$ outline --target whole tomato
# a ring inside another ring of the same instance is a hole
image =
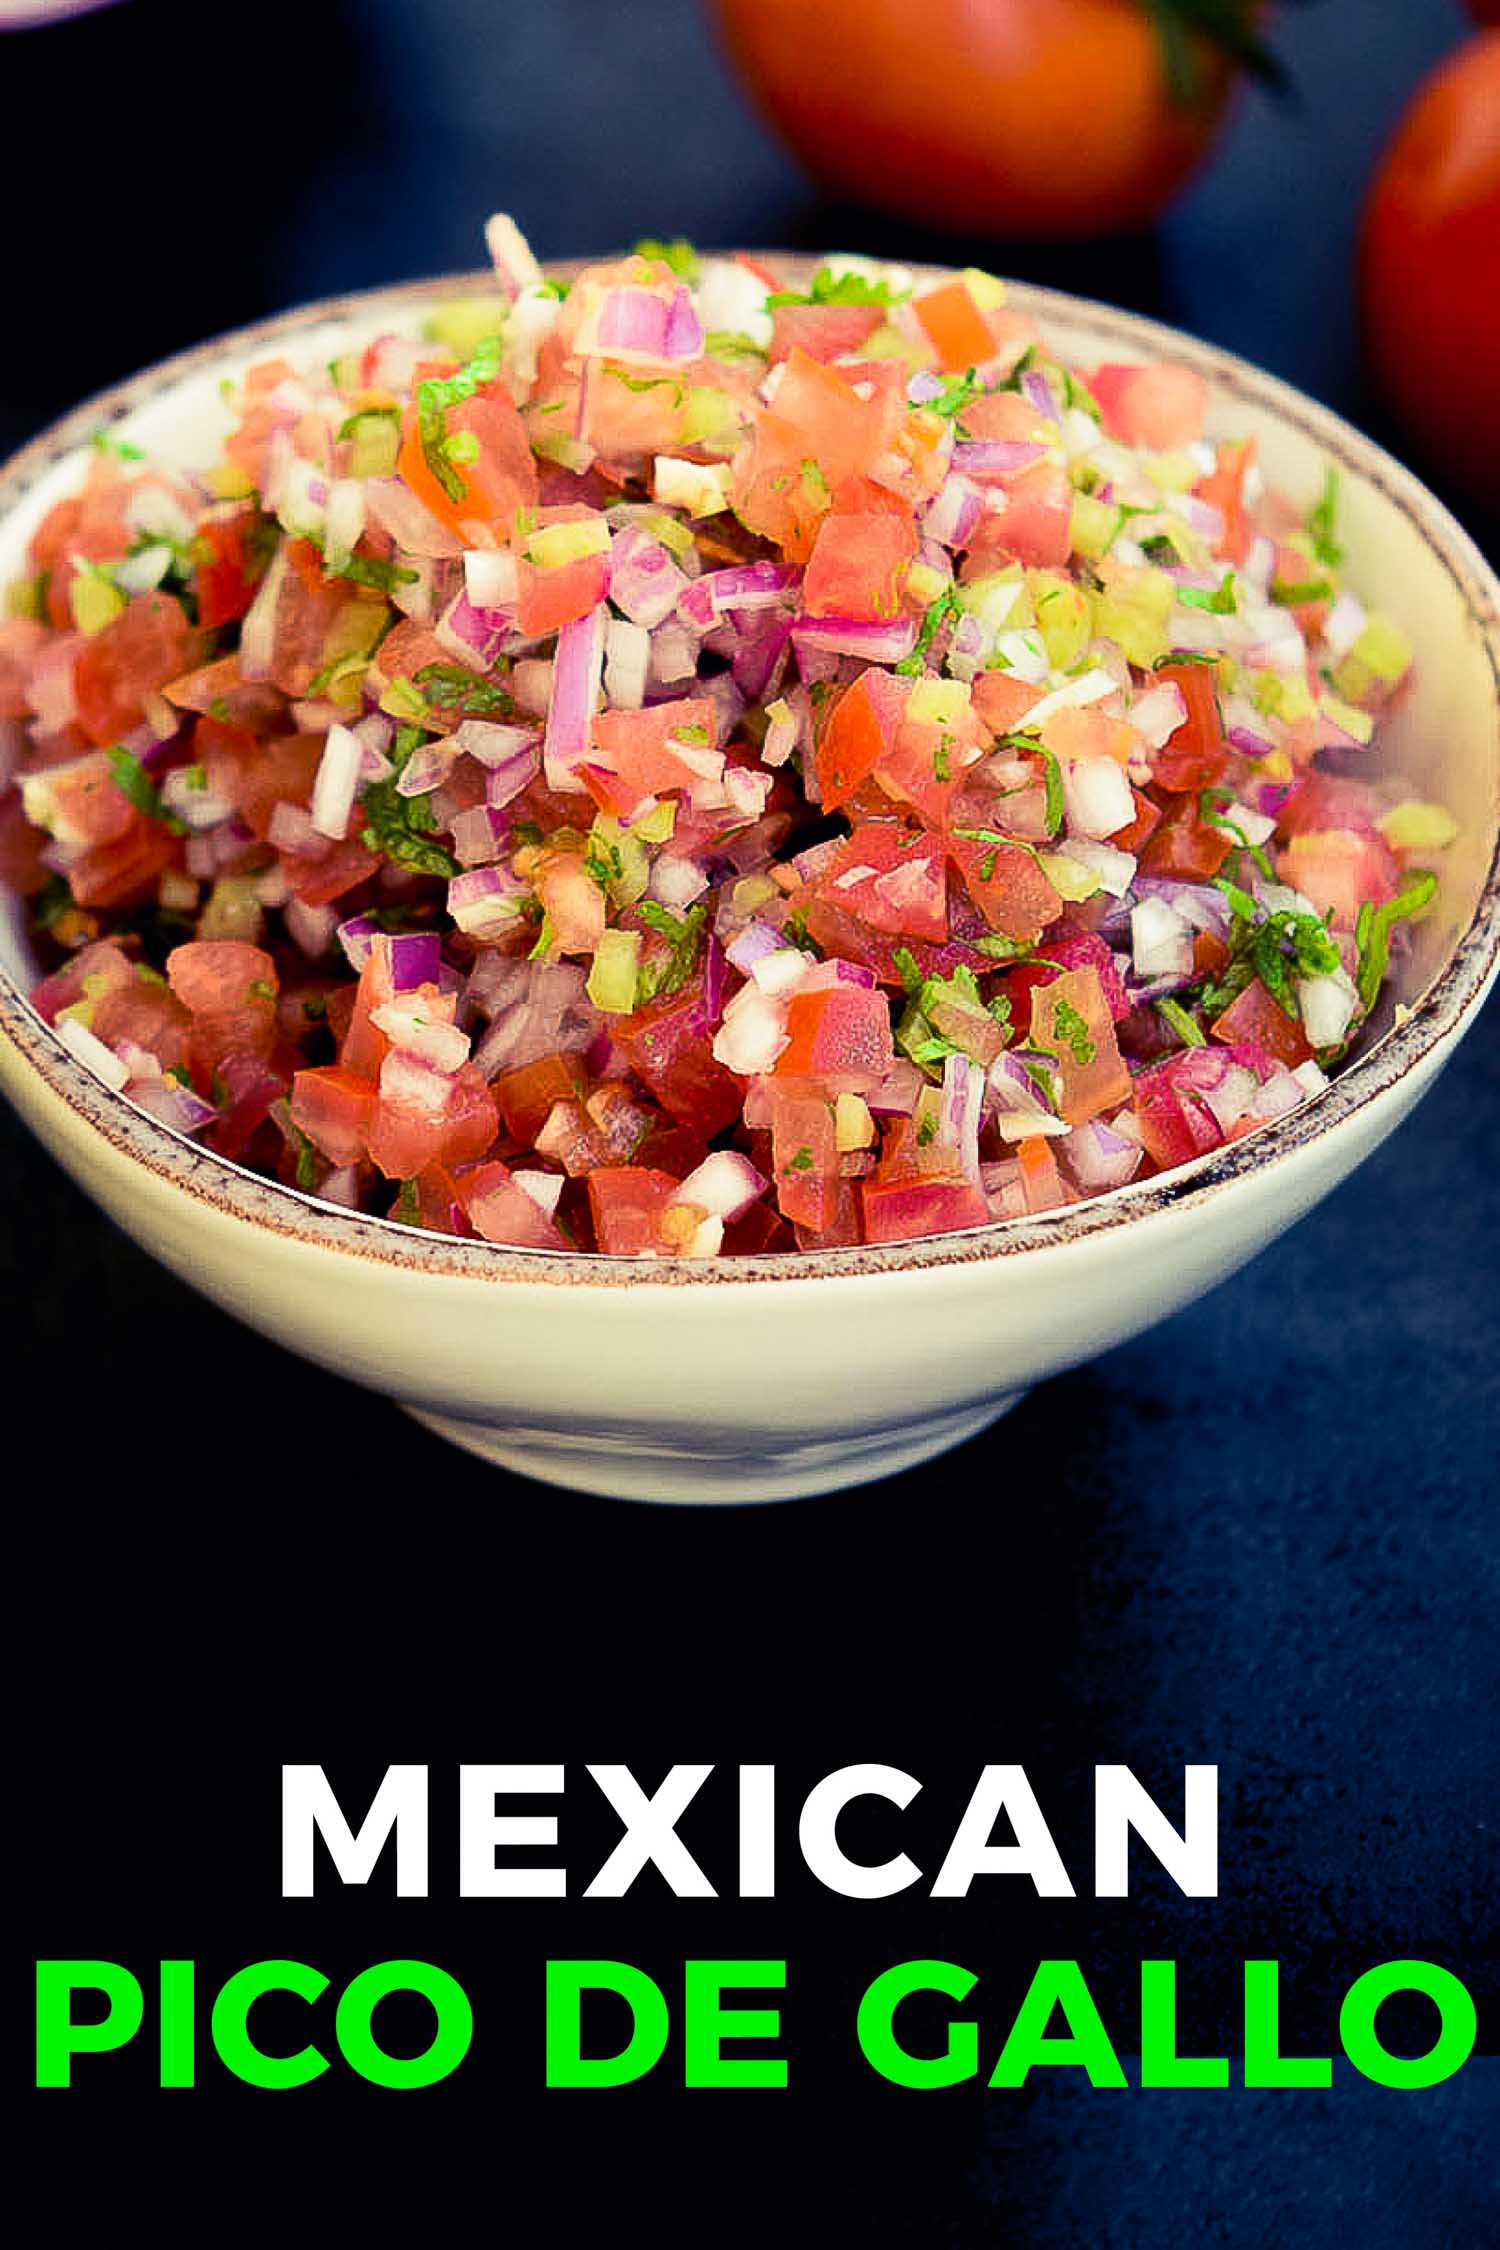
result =
[[[1154,217],[1202,157],[1216,134],[1239,60],[1256,60],[1260,0],[1228,0],[1215,12],[1220,36],[1211,43],[1198,28],[1204,11],[1186,0],[712,0],[729,51],[766,116],[815,175],[836,192],[955,230],[1015,236],[1068,236],[1123,230]]]
[[[1368,194],[1361,247],[1361,287],[1366,337],[1376,372],[1393,406],[1433,459],[1478,496],[1500,504],[1500,30],[1477,33],[1425,81],[1402,119]]]

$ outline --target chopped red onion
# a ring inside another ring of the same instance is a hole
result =
[[[612,707],[639,710],[644,704],[651,655],[651,636],[644,626],[626,619],[611,618],[607,624],[605,638],[604,681],[606,697]]]
[[[874,621],[839,617],[815,617],[804,614],[795,619],[791,632],[805,680],[809,669],[803,661],[804,652],[860,657],[870,664],[889,665],[903,661],[915,648],[919,622],[913,617]]]
[[[729,1003],[711,1049],[715,1060],[741,1077],[761,1076],[770,1071],[776,1059],[788,1044],[785,1002],[775,994],[762,990],[758,980],[746,983]]]
[[[1359,641],[1367,625],[1367,613],[1364,606],[1351,592],[1341,592],[1330,608],[1324,623],[1322,634],[1323,645],[1335,663],[1341,663]]]
[[[1216,886],[1187,884],[1172,878],[1138,874],[1134,887],[1138,898],[1153,898],[1168,905],[1178,917],[1193,929],[1223,937],[1228,931],[1232,910],[1223,893]]]
[[[465,589],[470,603],[479,611],[513,610],[519,598],[519,569],[516,557],[505,551],[470,549],[463,554]]]
[[[711,1216],[730,1223],[745,1214],[766,1191],[769,1183],[746,1157],[734,1150],[713,1151],[681,1184],[672,1200],[698,1207]]]
[[[959,1053],[951,1053],[945,1058],[940,1113],[942,1135],[956,1146],[964,1173],[977,1186],[980,1179],[978,1136],[986,1089],[985,1073],[970,1057]]]
[[[1161,896],[1147,896],[1135,906],[1131,918],[1133,964],[1136,977],[1149,981],[1168,976],[1191,974],[1193,963],[1193,926]]]
[[[273,807],[267,830],[268,840],[278,849],[304,858],[323,858],[328,854],[330,840],[315,824],[308,809],[283,799]]]
[[[513,927],[522,899],[529,895],[527,886],[508,869],[490,866],[472,869],[449,881],[446,903],[450,917],[463,933],[482,939]]]
[[[340,842],[346,837],[363,755],[363,746],[351,730],[343,725],[335,725],[329,731],[314,783],[310,814],[312,827],[322,836]]]
[[[779,607],[800,585],[803,573],[800,567],[766,560],[710,571],[689,584],[678,597],[678,614],[702,633],[729,612]]]
[[[551,693],[544,744],[544,770],[549,786],[567,788],[588,755],[591,724],[600,691],[608,609],[601,603],[584,617],[563,625],[558,634]]]
[[[372,916],[363,914],[347,919],[338,925],[336,935],[350,965],[357,973],[361,971],[369,957],[373,940],[378,931],[378,924]]]
[[[435,637],[443,648],[467,668],[481,673],[488,670],[512,636],[514,621],[508,612],[477,609],[470,601],[466,592],[459,592],[434,628]]]
[[[754,962],[784,948],[785,940],[782,933],[766,922],[757,919],[750,922],[736,935],[726,948],[728,962],[744,974],[748,974]]]
[[[1027,467],[1044,457],[1048,450],[1046,443],[1006,439],[961,441],[953,447],[952,467],[968,477],[982,479],[992,476],[1007,476]]]
[[[615,533],[611,546],[609,593],[611,602],[634,624],[653,629],[671,615],[689,582],[663,543],[633,522]]]
[[[510,840],[511,821],[503,810],[484,804],[457,812],[449,824],[448,830],[454,854],[462,867],[470,868],[491,864],[501,857]]]
[[[1115,1130],[1102,1119],[1095,1119],[1074,1128],[1067,1138],[1066,1155],[1079,1184],[1089,1190],[1100,1191],[1123,1186],[1135,1175],[1144,1157],[1141,1146]]]
[[[921,518],[924,536],[945,549],[965,547],[983,511],[983,494],[970,478],[958,472],[950,472],[941,489]]]
[[[1045,418],[1060,425],[1063,418],[1063,409],[1048,378],[1039,369],[1030,369],[1022,377],[1022,389],[1029,402]]]

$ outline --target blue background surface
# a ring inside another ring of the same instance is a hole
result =
[[[179,1287],[101,1219],[5,1116],[0,1268],[13,1396],[65,1461],[21,1535],[34,1587],[69,1566],[69,1674],[35,1740],[39,1802],[77,1707],[106,1735],[96,1785],[120,1822],[190,1856],[176,1895],[194,1895],[186,1816],[152,1797],[151,1767],[195,1754],[204,1719],[271,1808],[280,1756],[471,1756],[774,1759],[815,1772],[861,1756],[908,1764],[953,1814],[983,1759],[1022,1757],[1080,1833],[1087,1767],[1124,1758],[1167,1793],[1183,1760],[1217,1761],[1225,1795],[1222,1899],[1190,1906],[1153,1883],[1121,1907],[854,1907],[792,1892],[773,1909],[722,1908],[708,1940],[670,1900],[627,1901],[600,1950],[788,1952],[827,2017],[796,2052],[792,2114],[681,2119],[682,2099],[591,2117],[571,2155],[549,2110],[512,2113],[512,2177],[551,2181],[553,2240],[587,2240],[585,2176],[669,2241],[728,2241],[738,2219],[811,2240],[788,2210],[819,2218],[820,2238],[929,2245],[1321,2244],[1353,2222],[1366,2250],[1499,2240],[1497,2063],[1424,2096],[1384,2095],[1345,2078],[1331,2095],[1077,2095],[875,2101],[840,2078],[832,2026],[861,1974],[921,1951],[1007,1972],[1043,1951],[1077,1952],[1118,1996],[1142,1953],[1174,1952],[1203,1975],[1208,2022],[1232,2038],[1232,1974],[1247,1953],[1283,1956],[1314,2042],[1359,1969],[1414,1953],[1479,1979],[1496,1918],[1496,1461],[1500,1443],[1500,1013],[1492,1005],[1419,1115],[1316,1214],[1189,1314],[1032,1396],[992,1433],[925,1473],[798,1507],[695,1516],[575,1499],[505,1481],[243,1331]],[[478,262],[478,223],[491,207],[515,210],[543,255],[613,248],[643,235],[944,254],[952,244],[821,202],[747,109],[690,0],[561,0],[526,9],[467,0],[262,0],[230,63],[183,0],[142,0],[66,27],[0,39],[0,75],[54,220],[6,245],[27,343],[0,358],[0,440],[19,440],[81,395],[186,341],[310,296]],[[1301,93],[1291,108],[1248,93],[1214,161],[1153,237],[1064,249],[989,245],[985,262],[1145,309],[1245,353],[1389,436],[1361,378],[1348,275],[1361,186],[1415,79],[1460,33],[1456,0],[1326,0],[1286,15],[1279,41]],[[200,1938],[152,1924],[149,1851],[117,1900],[115,1944],[237,1946],[228,1905],[199,1900]],[[37,1859],[39,1949],[76,1950],[88,1886],[59,1841]],[[77,150],[118,145],[123,85],[152,90],[134,188],[116,212]],[[392,2125],[393,2197],[437,2143]],[[175,2163],[177,2145],[146,2115],[131,2128],[139,2161]],[[222,1653],[242,1633],[277,1653],[267,1673]],[[348,2156],[368,2122],[329,2123],[326,2156]],[[449,1932],[457,1965],[484,1933],[482,1909]],[[206,113],[188,155],[161,122]],[[455,2177],[478,2158],[447,2128]],[[242,1910],[275,1894],[257,1868]]]

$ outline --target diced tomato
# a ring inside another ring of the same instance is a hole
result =
[[[668,794],[692,787],[703,780],[702,763],[715,753],[718,729],[717,707],[707,696],[666,701],[641,710],[610,710],[594,716],[591,742],[600,760],[618,775],[636,797]]]
[[[972,707],[982,722],[996,737],[1015,730],[1046,691],[1000,669],[982,671],[974,680],[972,688]]]
[[[86,849],[68,868],[67,879],[75,902],[82,908],[122,907],[140,900],[178,855],[179,843],[164,826],[134,812],[130,823],[118,837]]]
[[[92,996],[96,1006],[111,992],[132,990],[137,982],[137,967],[119,946],[110,940],[99,940],[83,947],[58,969],[38,983],[31,995],[33,1006],[46,1022],[53,1023],[62,1010]]]
[[[822,725],[817,742],[817,773],[824,811],[835,811],[873,771],[894,743],[905,707],[907,686],[887,672],[871,666],[836,700]]]
[[[1195,487],[1197,497],[1218,509],[1224,517],[1225,533],[1216,543],[1218,555],[1238,566],[1242,566],[1249,556],[1252,532],[1244,502],[1245,478],[1255,456],[1254,440],[1219,445],[1215,469]]]
[[[259,557],[247,537],[260,519],[252,507],[204,517],[198,527],[194,543],[200,554],[192,577],[199,625],[208,631],[241,619],[251,606],[262,569]]]
[[[320,906],[341,898],[367,881],[378,871],[382,863],[380,854],[369,852],[357,834],[344,841],[330,844],[328,850],[315,857],[287,857],[283,861],[292,895],[309,906]]]
[[[1110,840],[1115,849],[1135,854],[1139,854],[1156,830],[1162,818],[1161,809],[1147,796],[1132,784],[1132,794],[1135,805],[1135,819],[1125,827],[1115,832]]]
[[[268,1055],[276,1039],[277,972],[270,954],[239,940],[194,941],[173,949],[166,961],[169,986],[192,1016],[191,1049],[194,1067],[205,1076],[219,1070],[226,1056],[234,1054]]]
[[[1295,835],[1278,857],[1278,871],[1283,881],[1309,899],[1320,916],[1331,914],[1335,927],[1352,931],[1364,903],[1382,904],[1395,895],[1401,871],[1397,860],[1380,838],[1340,829],[1324,829]]]
[[[241,1156],[276,1104],[288,1091],[288,1079],[260,1054],[238,1050],[219,1055],[215,1067],[215,1092],[220,1104],[220,1115],[205,1131],[204,1140],[218,1153],[232,1160]]]
[[[1016,1146],[1016,1157],[1020,1167],[1022,1190],[1028,1214],[1036,1214],[1062,1207],[1070,1200],[1063,1184],[1055,1155],[1047,1138],[1041,1134],[1024,1137]]]
[[[53,770],[49,786],[53,804],[52,825],[61,841],[94,845],[111,843],[131,830],[137,818],[136,811],[114,780],[108,758],[97,752],[68,767]]]
[[[994,343],[989,327],[966,282],[956,279],[914,296],[911,308],[936,352],[941,369],[956,373],[984,363],[994,356]]]
[[[195,635],[179,602],[160,591],[135,596],[115,618],[83,642],[74,665],[74,680],[78,722],[92,741],[102,746],[115,743],[143,719],[143,697],[180,675],[190,662]]]
[[[1060,759],[1074,761],[1110,757],[1124,769],[1141,750],[1141,737],[1127,721],[1110,717],[1096,709],[1063,709],[1053,713],[1044,723],[1040,734],[1046,747]]]
[[[778,306],[773,315],[773,333],[769,356],[773,364],[788,357],[795,350],[824,365],[858,351],[881,324],[884,316],[879,306]]]
[[[105,1045],[112,1047],[129,1042],[153,1055],[165,1072],[185,1068],[189,1062],[191,1017],[168,987],[137,977],[130,982],[115,985],[97,1000],[89,1027]]]
[[[1304,774],[1277,814],[1279,831],[1290,837],[1313,831],[1339,830],[1371,838],[1379,837],[1378,822],[1387,807],[1379,791],[1369,783],[1352,776],[1335,776],[1315,769]]]
[[[581,1098],[587,1088],[587,1078],[578,1055],[555,1054],[502,1073],[492,1081],[492,1090],[506,1130],[519,1147],[532,1147],[538,1132],[556,1102]]]
[[[1022,846],[989,840],[986,833],[968,836],[959,832],[965,824],[960,820],[949,833],[948,848],[970,896],[990,928],[1017,942],[1030,943],[1062,913],[1062,901],[1031,853]]]
[[[874,620],[894,618],[899,612],[908,571],[917,551],[916,531],[910,517],[893,513],[829,514],[818,531],[803,583],[803,603],[809,614]]]
[[[782,1215],[792,1225],[822,1231],[834,1224],[839,1198],[838,1157],[833,1110],[827,1099],[779,1091],[772,1096],[772,1159],[775,1195]]]
[[[1070,1124],[1081,1124],[1130,1098],[1130,1075],[1120,1055],[1114,1029],[1114,1020],[1098,970],[1089,965],[1071,969],[1039,986],[1032,994],[1030,1044],[1056,1056],[1060,1083],[1059,1109]]]
[[[786,1029],[788,1043],[774,1065],[778,1077],[815,1077],[825,1081],[831,1093],[864,1093],[881,1084],[889,1076],[894,1063],[888,1004],[879,988],[840,982],[826,989],[793,993],[789,1003]]]
[[[452,1075],[446,1099],[440,1107],[409,1103],[386,1094],[383,1083],[378,1093],[367,1139],[368,1153],[376,1166],[387,1178],[405,1180],[438,1160],[452,1167],[484,1156],[495,1139],[498,1123],[494,1100],[480,1072],[471,1062]]]
[[[376,1098],[375,1083],[342,1065],[300,1070],[291,1081],[290,1110],[294,1124],[336,1168],[356,1163],[364,1154]]]
[[[0,794],[0,884],[22,897],[32,897],[44,889],[50,879],[50,873],[41,856],[50,841],[45,832],[32,827],[26,817],[24,804],[19,790],[2,790]]]
[[[608,577],[608,556],[599,552],[550,569],[539,569],[524,559],[518,565],[519,589],[516,616],[518,631],[528,636],[540,637],[553,632],[565,624],[588,615],[604,600]]]
[[[1312,1050],[1305,1036],[1299,1017],[1289,1016],[1258,977],[1209,1024],[1212,1038],[1231,1045],[1253,1040],[1276,1060],[1293,1070],[1312,1057]]]
[[[979,394],[964,406],[960,418],[964,435],[978,440],[1023,443],[1056,443],[1057,427],[1022,391],[992,391]]]
[[[526,429],[505,386],[495,381],[446,411],[445,434],[450,439],[462,434],[477,440],[479,451],[476,461],[447,461],[448,472],[462,488],[460,497],[453,498],[431,469],[423,450],[416,406],[407,410],[397,472],[439,522],[462,535],[476,527],[508,536],[518,510],[538,504],[538,476]]]
[[[306,541],[290,541],[284,551],[288,560],[275,601],[270,678],[288,697],[305,697],[315,677],[339,656],[370,649],[389,613],[382,595],[350,586],[346,581],[324,576],[319,551]]]
[[[1200,439],[1207,403],[1207,386],[1197,371],[1178,363],[1160,362],[1145,366],[1106,363],[1095,369],[1088,386],[1099,406],[1107,432],[1124,443],[1157,452],[1178,452]]]
[[[426,1230],[469,1237],[474,1233],[463,1205],[460,1178],[441,1162],[428,1165],[407,1184],[414,1192],[417,1221]]]
[[[818,879],[819,893],[873,928],[897,937],[915,937],[942,945],[948,934],[945,851],[941,840],[890,821],[860,823]]]
[[[27,690],[32,670],[48,639],[46,627],[33,618],[0,618],[0,720],[26,717],[32,709]]]
[[[1170,792],[1198,791],[1218,783],[1226,769],[1228,760],[1214,666],[1194,663],[1161,666],[1156,676],[1161,684],[1176,684],[1186,704],[1186,718],[1151,759],[1154,780],[1159,787]]]
[[[820,1229],[798,1225],[793,1232],[798,1250],[814,1252],[856,1246],[864,1240],[862,1207],[859,1194],[860,1181],[841,1175],[836,1184],[834,1212],[830,1224]]]
[[[1143,872],[1191,882],[1206,881],[1218,873],[1233,846],[1233,839],[1225,830],[1202,820],[1197,795],[1182,795],[1163,817],[1140,853],[1139,863]]]
[[[646,1256],[660,1249],[662,1242],[661,1223],[667,1208],[676,1196],[679,1183],[671,1174],[644,1165],[595,1169],[588,1177],[589,1203],[600,1251],[609,1256]]]
[[[1104,940],[1093,932],[1072,932],[1044,940],[1037,955],[1007,972],[1004,987],[1012,1002],[1013,1019],[1019,1027],[1026,1024],[1032,995],[1064,971],[1089,968],[1097,977],[1113,1023],[1123,1022],[1134,1007],[1112,950]]]
[[[961,574],[966,580],[984,574],[1009,560],[1036,567],[1062,568],[1070,554],[1073,489],[1065,466],[1040,460],[1006,483],[1007,505],[1003,513],[982,515]]]
[[[566,1251],[570,1246],[565,1236],[523,1186],[518,1185],[506,1164],[491,1159],[463,1177],[462,1194],[467,1216],[477,1233],[490,1242],[516,1247]]]
[[[614,1041],[634,1073],[668,1115],[707,1141],[739,1117],[744,1094],[739,1080],[715,1060],[711,1052],[714,1028],[705,1006],[701,971],[678,990],[612,1025]]]
[[[879,1174],[859,1182],[865,1239],[872,1244],[898,1241],[971,1228],[989,1223],[990,1211],[982,1191],[968,1181],[937,1178],[892,1179]]]

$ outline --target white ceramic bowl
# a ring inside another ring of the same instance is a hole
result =
[[[715,1263],[663,1263],[516,1251],[426,1234],[336,1210],[209,1154],[133,1109],[78,1065],[23,997],[33,972],[16,901],[0,921],[0,1087],[53,1153],[111,1216],[183,1279],[276,1340],[397,1400],[436,1431],[490,1460],[561,1486],[655,1500],[783,1498],[862,1482],[919,1462],[981,1430],[1030,1386],[1149,1327],[1227,1276],[1336,1186],[1407,1114],[1451,1055],[1500,969],[1500,585],[1469,540],[1413,477],[1337,417],[1244,363],[1141,318],[1042,290],[1016,287],[1012,300],[1038,316],[1057,350],[1081,362],[1169,355],[1198,366],[1212,386],[1212,425],[1225,434],[1254,433],[1268,478],[1298,499],[1318,493],[1329,458],[1340,467],[1351,584],[1399,617],[1417,645],[1417,686],[1388,731],[1389,756],[1462,821],[1438,909],[1418,930],[1401,1016],[1313,1104],[1196,1164],[1053,1215],[892,1247]],[[218,382],[273,351],[316,364],[383,330],[412,325],[433,299],[484,284],[470,275],[313,306],[178,356],[70,414],[0,472],[0,582],[18,572],[31,528],[78,475],[77,451],[102,421],[183,465],[211,460],[226,426]]]

